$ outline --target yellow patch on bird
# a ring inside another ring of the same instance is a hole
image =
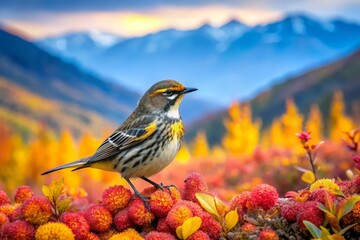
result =
[[[167,91],[167,90],[171,91],[180,92],[184,90],[186,88],[182,85],[178,85],[173,87],[167,88],[162,88],[157,90],[152,93],[152,95],[158,94],[159,93],[163,93]]]
[[[132,141],[137,141],[141,140],[140,141],[145,139],[154,133],[157,127],[157,126],[156,122],[152,122],[150,125],[145,128],[146,132],[146,133],[138,137],[133,139]]]
[[[174,123],[171,126],[172,135],[175,136],[179,137],[183,137],[184,133],[184,127],[182,121],[178,121]]]

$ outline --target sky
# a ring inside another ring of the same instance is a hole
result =
[[[205,23],[209,23],[215,26],[221,25],[232,19],[236,19],[249,25],[253,25],[275,21],[290,12],[296,12],[307,13],[325,19],[341,17],[353,21],[360,22],[360,0],[241,0],[124,0],[6,0],[0,0],[0,23],[12,27],[33,39],[62,34],[66,32],[89,30],[94,28],[128,37],[133,36],[138,36],[168,28],[193,29]]]

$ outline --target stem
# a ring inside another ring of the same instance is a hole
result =
[[[316,171],[314,162],[315,158],[314,160],[311,153],[311,150],[309,149],[307,149],[308,158],[309,158],[312,169],[315,179],[315,181],[317,180]]]

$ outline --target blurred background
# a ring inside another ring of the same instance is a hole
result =
[[[41,177],[41,172],[61,164],[92,154],[112,130],[123,121],[135,107],[140,96],[155,82],[165,79],[175,79],[190,87],[197,87],[199,91],[186,97],[180,109],[186,128],[186,140],[175,161],[153,179],[181,187],[187,174],[198,170],[217,194],[227,201],[236,192],[251,189],[254,185],[264,182],[277,186],[282,195],[288,190],[307,186],[301,180],[301,173],[295,167],[311,168],[296,134],[304,130],[311,132],[313,145],[325,139],[324,144],[318,149],[317,162],[320,177],[346,177],[345,172],[354,169],[350,153],[345,149],[342,139],[346,139],[346,133],[360,125],[360,2],[355,0],[255,1],[230,0],[218,1],[193,0],[175,1],[144,1],[91,0],[85,1],[14,0],[0,2],[0,188],[12,192],[18,185],[27,184],[38,189],[52,179],[63,176],[68,187],[76,194],[85,190],[92,197],[111,184],[124,184],[118,174],[88,169],[72,173],[67,170]],[[142,181],[135,181],[139,188],[147,187]]]

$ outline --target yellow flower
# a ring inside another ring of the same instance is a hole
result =
[[[35,235],[35,239],[38,240],[74,240],[75,238],[73,233],[70,228],[69,229],[66,225],[62,223],[51,222],[40,226],[37,230]]]
[[[340,187],[336,184],[334,180],[330,179],[320,179],[310,185],[310,192],[312,192],[315,190],[319,189],[323,189],[328,191],[331,193],[336,194],[340,191]]]
[[[108,240],[144,240],[144,238],[135,230],[131,228],[128,229],[120,233],[114,235]]]

